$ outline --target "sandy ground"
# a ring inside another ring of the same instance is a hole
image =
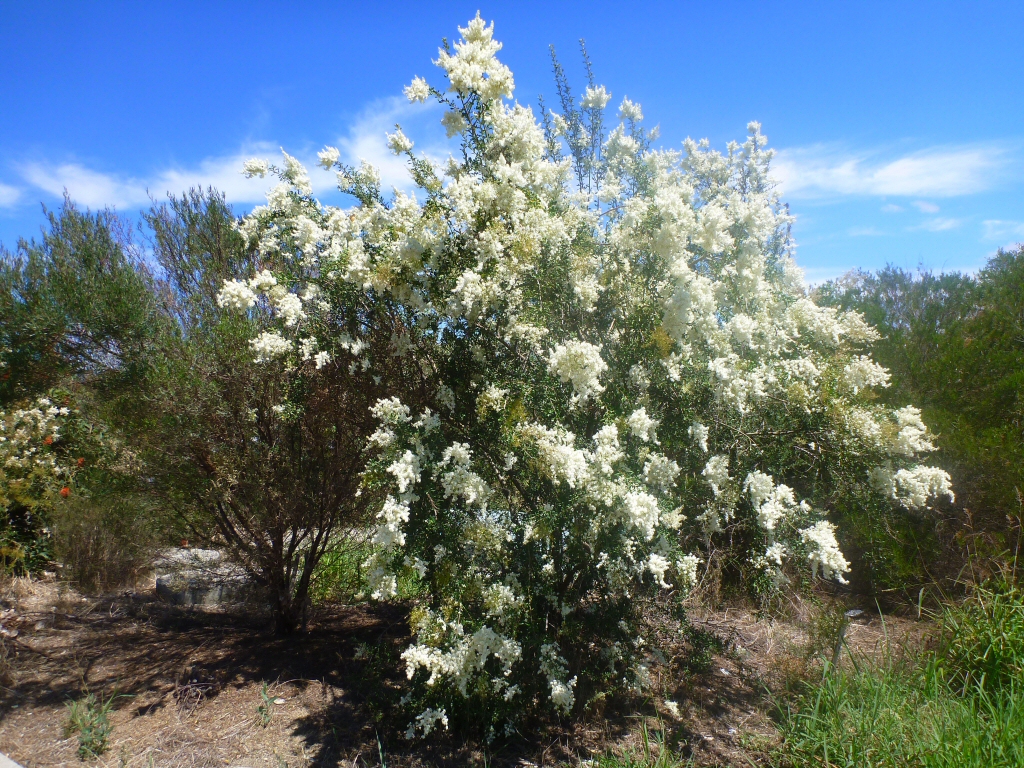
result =
[[[22,580],[8,587],[2,624],[9,668],[0,688],[0,750],[25,766],[80,766],[77,736],[64,737],[68,702],[89,691],[112,702],[110,748],[90,764],[102,766],[194,766],[199,767],[380,766],[382,753],[388,766],[467,765],[574,765],[598,753],[639,750],[645,726],[653,741],[663,740],[699,765],[746,766],[759,764],[778,738],[771,716],[776,701],[820,668],[821,652],[831,655],[813,629],[820,608],[794,599],[786,621],[760,621],[749,608],[692,609],[691,624],[717,638],[717,646],[703,670],[680,669],[686,650],[652,665],[653,694],[633,701],[594,707],[580,720],[508,743],[485,755],[472,744],[450,741],[420,748],[402,739],[388,703],[399,688],[397,656],[407,639],[404,612],[398,607],[336,606],[321,610],[305,636],[281,639],[269,634],[262,617],[175,608],[157,601],[149,590],[104,599],[84,598],[51,582]],[[917,620],[866,613],[852,622],[846,635],[856,654],[874,655],[920,643],[929,626]]]

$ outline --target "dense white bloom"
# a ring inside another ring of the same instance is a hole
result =
[[[756,123],[746,140],[718,153],[707,142],[685,141],[681,152],[656,149],[639,106],[625,99],[602,147],[580,125],[553,114],[547,136],[528,107],[505,101],[514,86],[490,27],[477,16],[436,62],[448,77],[443,123],[459,149],[440,167],[411,157],[425,202],[400,192],[381,205],[381,174],[367,164],[341,172],[338,183],[363,202],[344,211],[314,200],[306,171],[288,155],[268,198],[238,225],[251,247],[283,269],[222,290],[224,307],[274,309],[279,352],[326,366],[330,353],[348,358],[338,368],[391,396],[372,406],[378,429],[367,439],[366,487],[391,489],[371,533],[375,545],[364,569],[374,599],[396,596],[399,574],[422,578],[423,597],[413,597],[417,638],[403,656],[414,685],[435,686],[434,707],[464,695],[511,700],[519,689],[506,680],[514,664],[530,661],[516,672],[558,712],[574,708],[576,679],[591,679],[598,663],[644,678],[637,661],[645,636],[593,653],[608,637],[571,635],[549,612],[595,611],[594,628],[608,605],[626,606],[621,632],[636,632],[652,584],[692,589],[700,559],[684,545],[698,541],[784,585],[793,553],[805,553],[812,572],[840,580],[849,567],[811,500],[828,503],[870,471],[869,482],[895,504],[915,508],[952,491],[942,470],[913,467],[915,455],[934,448],[918,411],[870,405],[868,388],[887,385],[888,373],[870,359],[868,345],[878,337],[860,314],[816,305],[793,261],[789,214],[769,174],[770,151]],[[840,482],[807,482],[808,502],[773,478],[806,477],[808,460],[834,468]],[[431,709],[410,728],[418,734],[436,730],[445,710]],[[607,109],[607,89],[591,87],[582,98],[585,110]],[[555,162],[549,141],[583,150],[583,156]],[[418,77],[405,91],[414,102],[436,94]],[[296,365],[283,372],[321,385],[312,365]],[[408,153],[413,143],[399,131],[388,138],[394,152]],[[339,159],[327,148],[320,161],[335,168]]]
[[[447,73],[451,90],[463,96],[475,91],[486,99],[496,99],[503,96],[510,97],[514,88],[512,72],[494,57],[503,45],[493,40],[494,25],[487,26],[478,14],[465,28],[460,27],[459,32],[464,38],[454,45],[455,55],[441,49],[437,62]]]
[[[633,102],[629,98],[624,98],[619,109],[619,115],[620,119],[624,120],[643,121],[643,116],[640,105]]]
[[[396,127],[395,133],[386,134],[388,146],[394,155],[399,155],[409,151],[414,147],[413,142],[407,138],[400,128]]]
[[[513,665],[521,658],[521,647],[513,640],[496,632],[485,625],[471,635],[466,635],[461,625],[447,625],[453,636],[450,646],[447,650],[423,644],[413,645],[403,652],[402,658],[406,663],[407,678],[412,679],[420,667],[430,673],[426,685],[433,686],[441,677],[452,680],[462,695],[466,695],[467,687],[472,678],[482,670],[489,657],[493,656],[502,664],[504,675],[509,676]]]
[[[852,407],[846,415],[846,421],[848,426],[852,433],[867,443],[872,444],[877,443],[882,434],[882,430],[881,426],[875,419],[871,413],[865,409]]]
[[[250,341],[250,346],[256,354],[255,361],[259,363],[270,361],[288,354],[293,350],[294,346],[292,342],[284,338],[276,332],[266,331]]]
[[[668,491],[674,484],[681,470],[676,462],[660,454],[652,454],[645,463],[642,476],[647,484],[664,492]]]
[[[877,467],[869,471],[869,483],[874,489],[898,502],[909,509],[918,509],[927,507],[930,500],[945,495],[952,503],[955,499],[948,473],[938,468],[919,465],[906,469],[901,469],[894,472],[891,466]]]
[[[591,462],[597,472],[606,475],[611,475],[614,471],[614,464],[620,460],[624,455],[620,447],[617,427],[613,424],[601,428],[594,436],[595,449],[591,458]]]
[[[822,577],[826,579],[834,578],[841,583],[847,583],[842,575],[850,570],[849,564],[845,559],[840,550],[835,535],[835,526],[827,521],[822,520],[810,527],[800,531],[800,537],[808,548],[808,559],[813,575],[817,575],[819,567]]]
[[[498,387],[495,385],[491,384],[486,387],[484,391],[477,399],[477,409],[479,413],[484,414],[490,411],[497,412],[501,412],[505,407],[509,390]]]
[[[632,434],[644,442],[652,442],[657,443],[656,430],[660,422],[648,416],[645,408],[641,407],[630,414],[627,422]]]
[[[392,425],[396,425],[410,421],[410,411],[408,407],[402,403],[397,397],[393,397],[379,400],[371,408],[372,415],[378,420],[385,424]]]
[[[266,160],[255,158],[244,161],[242,173],[248,178],[257,177],[263,178],[269,170],[269,165]]]
[[[296,294],[286,292],[279,295],[273,301],[275,307],[283,320],[286,327],[293,327],[306,317],[301,300]]]
[[[920,410],[912,406],[907,406],[896,411],[897,426],[899,430],[894,445],[895,452],[910,457],[922,452],[935,451],[935,446],[928,438],[927,429],[922,420]]]
[[[794,511],[798,510],[806,512],[810,509],[806,503],[798,504],[792,489],[783,484],[775,485],[772,476],[758,471],[754,471],[748,474],[744,482],[744,490],[749,493],[752,505],[757,509],[757,519],[760,526],[770,532],[774,531],[779,521]]]
[[[564,344],[560,344],[550,351],[548,359],[548,372],[559,377],[562,382],[571,382],[576,393],[583,401],[596,394],[605,391],[599,380],[602,373],[607,370],[607,365],[601,356],[601,347],[582,341],[571,341]]]
[[[425,738],[432,732],[439,722],[447,731],[449,723],[448,717],[445,708],[439,710],[428,708],[418,715],[413,723],[411,723],[405,734],[407,739],[411,739],[415,737],[417,731],[419,731],[421,736]]]
[[[671,588],[671,584],[666,582],[665,575],[671,566],[670,560],[656,553],[652,552],[648,558],[647,567],[653,576],[656,582],[663,588]]]
[[[403,524],[409,521],[410,511],[408,505],[395,500],[392,496],[388,496],[381,510],[376,517],[382,521],[373,537],[373,543],[385,548],[405,545],[405,535],[402,529]]]
[[[410,103],[421,102],[425,102],[430,95],[429,86],[424,78],[416,76],[410,84],[404,88],[404,94]]]
[[[700,450],[706,453],[709,451],[708,444],[709,429],[704,425],[698,422],[694,422],[688,429],[688,434]]]
[[[729,457],[726,455],[715,455],[710,458],[703,469],[702,474],[712,489],[716,496],[720,494],[722,489],[732,480],[729,474]]]
[[[604,109],[611,98],[611,94],[607,92],[603,85],[595,87],[588,86],[583,96],[581,105],[585,109]]]
[[[489,486],[481,477],[471,470],[472,451],[467,444],[455,442],[443,451],[439,467],[449,469],[440,476],[446,498],[460,498],[469,506],[478,506],[485,509],[491,493]]]
[[[563,429],[550,429],[538,424],[533,424],[522,428],[521,432],[524,436],[534,441],[538,451],[538,456],[550,480],[557,486],[563,481],[571,488],[575,488],[577,484],[587,476],[588,468],[588,458],[586,452],[574,448],[575,435]]]
[[[256,294],[251,290],[246,282],[235,280],[225,280],[221,289],[217,296],[217,303],[219,307],[239,310],[243,311],[255,305]]]
[[[277,280],[269,270],[264,269],[248,282],[250,290],[256,293],[266,293],[278,285]]]
[[[867,356],[862,355],[853,359],[844,369],[844,378],[846,382],[856,394],[861,389],[877,386],[888,387],[890,377],[887,370]]]
[[[657,500],[654,496],[642,491],[631,491],[625,495],[624,500],[627,521],[635,527],[640,530],[645,540],[650,541],[653,537],[659,521],[659,510]]]
[[[331,146],[326,146],[324,149],[318,152],[318,157],[319,163],[323,168],[328,170],[336,164],[340,157],[340,150]]]
[[[568,680],[564,680],[568,675],[565,660],[559,655],[557,647],[553,644],[546,644],[541,647],[541,672],[548,678],[550,689],[550,698],[556,709],[567,715],[572,709],[575,702],[574,690],[577,680],[575,676]]]
[[[702,559],[692,554],[686,554],[676,564],[676,569],[679,576],[680,587],[684,589],[690,589],[696,584],[697,578],[697,568]]]
[[[405,494],[414,485],[419,482],[421,470],[419,457],[411,451],[407,450],[402,456],[388,467],[388,470],[395,478],[400,494]]]
[[[325,351],[319,351],[314,356],[314,360],[316,369],[321,369],[331,361],[331,356],[329,352]]]

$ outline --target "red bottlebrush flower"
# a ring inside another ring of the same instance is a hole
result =
[[[83,467],[85,463],[85,459],[83,457],[79,457],[77,461],[77,465],[79,468]]]
[[[61,489],[60,494],[63,498],[67,498],[69,496],[70,492],[70,488],[65,486]]]
[[[181,541],[181,545],[179,545],[183,548],[187,548],[188,546],[188,540],[186,539],[182,539]]]
[[[46,436],[44,439],[44,444],[49,445],[47,446],[52,445],[53,441],[53,437],[51,436]]]

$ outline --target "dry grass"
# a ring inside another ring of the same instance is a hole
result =
[[[11,646],[11,677],[0,691],[0,749],[26,766],[79,766],[76,739],[63,737],[66,702],[89,691],[104,699],[115,694],[109,750],[93,766],[270,766],[378,766],[383,749],[389,766],[482,765],[485,757],[476,746],[453,740],[417,750],[396,735],[403,728],[387,707],[387,687],[397,690],[398,680],[379,677],[355,651],[362,644],[382,646],[395,658],[406,640],[404,614],[397,608],[337,607],[321,612],[305,637],[278,638],[266,632],[259,618],[177,609],[136,593],[108,599],[87,599],[55,583],[22,581],[8,586],[6,600],[15,607],[3,624],[19,633]],[[558,765],[605,753],[636,750],[643,727],[699,766],[759,764],[778,737],[772,718],[772,695],[811,675],[820,661],[809,649],[817,607],[795,600],[785,621],[761,622],[749,608],[693,609],[690,618],[700,637],[715,638],[704,669],[689,667],[679,628],[659,619],[658,627],[680,651],[670,658],[651,658],[654,695],[628,701],[598,702],[577,723],[551,727],[487,755],[489,765]],[[887,638],[896,645],[920,643],[924,625],[912,620],[887,617],[885,628],[876,613],[855,623],[848,632],[850,643],[860,654],[880,651]],[[271,701],[269,723],[264,727],[258,714],[264,682]],[[666,701],[679,704],[677,718]]]

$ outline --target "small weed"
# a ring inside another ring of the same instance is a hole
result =
[[[78,734],[78,757],[83,760],[97,757],[106,751],[110,734],[112,730],[108,717],[115,695],[102,703],[93,693],[87,693],[83,698],[67,703],[67,720],[64,727],[64,738],[70,738],[73,734]]]
[[[269,695],[267,682],[264,682],[260,692],[261,702],[256,709],[258,719],[262,727],[265,728],[269,725],[273,716],[273,711],[274,707],[273,698]]]

